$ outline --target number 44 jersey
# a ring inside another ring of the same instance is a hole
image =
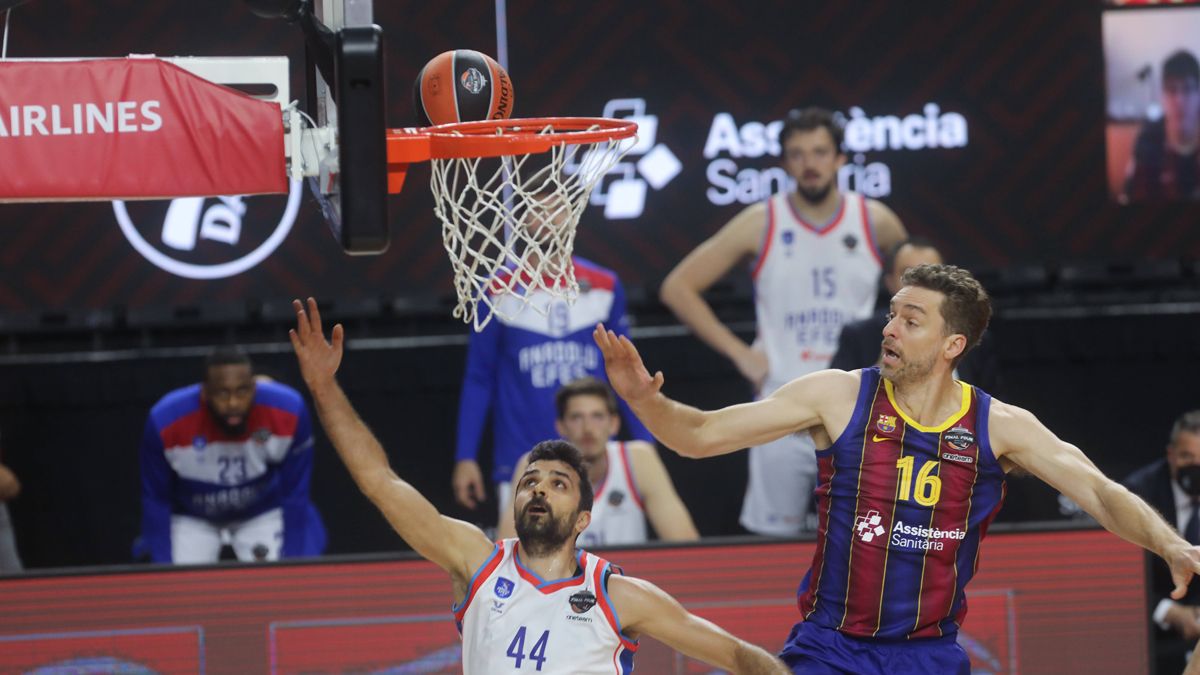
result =
[[[591,675],[632,673],[637,643],[622,634],[617,614],[608,598],[607,583],[610,573],[620,573],[605,560],[580,550],[576,553],[578,567],[574,576],[555,580],[544,580],[520,562],[518,539],[508,539],[498,542],[493,552],[472,578],[463,601],[453,609],[463,644],[463,672],[467,675],[538,674],[545,675]]]

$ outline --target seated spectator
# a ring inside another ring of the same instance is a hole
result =
[[[644,441],[621,442],[610,440],[619,432],[620,422],[617,400],[608,385],[596,378],[584,377],[573,381],[560,388],[555,397],[557,416],[555,426],[560,436],[582,451],[590,482],[595,486],[595,498],[590,525],[578,537],[578,546],[587,547],[644,543],[648,538],[646,523],[647,518],[660,539],[671,541],[690,541],[698,539],[698,533],[687,509],[679,497],[654,445]],[[498,537],[503,538],[515,536],[514,513],[509,509],[501,513]],[[519,461],[513,474],[514,484],[524,474],[528,459],[527,452]]]
[[[1173,425],[1164,456],[1134,472],[1122,482],[1125,486],[1152,506],[1192,544],[1200,544],[1200,409],[1183,414]],[[1151,567],[1151,587],[1148,591],[1149,608],[1147,612],[1154,632],[1154,647],[1152,651],[1152,672],[1177,673],[1184,669],[1189,654],[1200,637],[1200,588],[1189,584],[1187,595],[1177,601],[1169,597],[1174,585],[1168,566],[1155,556],[1149,563]]]

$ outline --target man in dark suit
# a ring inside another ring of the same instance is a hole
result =
[[[881,352],[882,330],[887,321],[887,311],[884,307],[872,317],[844,325],[841,332],[837,351],[829,367],[848,371],[872,366],[878,363]],[[884,253],[882,280],[889,298],[901,288],[900,278],[909,268],[924,264],[942,264],[943,258],[933,243],[921,237],[910,237]],[[956,369],[956,377],[979,387],[991,394],[996,394],[997,372],[995,353],[986,337],[979,347],[970,351]]]
[[[1200,542],[1200,410],[1194,410],[1181,416],[1173,425],[1164,457],[1132,473],[1122,484],[1159,511],[1168,523],[1174,523],[1184,538],[1194,543]],[[1151,560],[1151,587],[1149,591],[1149,613],[1155,628],[1154,654],[1152,660],[1158,673],[1179,673],[1184,668],[1188,653],[1200,637],[1200,589],[1191,589],[1181,601],[1172,600],[1169,595],[1174,585],[1168,569]]]

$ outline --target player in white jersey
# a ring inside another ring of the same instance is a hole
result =
[[[867,317],[875,306],[880,268],[880,251],[887,251],[908,236],[897,215],[880,202],[837,189],[838,173],[847,160],[841,149],[842,127],[828,110],[811,108],[790,112],[780,132],[783,167],[796,183],[796,190],[747,207],[678,264],[662,283],[660,298],[702,341],[731,360],[762,398],[794,378],[826,368],[836,350],[841,324]],[[803,529],[816,477],[815,448],[806,434],[788,436],[750,451],[749,480],[741,518],[742,526],[758,534],[793,536]],[[757,336],[749,346],[721,322],[701,294],[740,262],[749,260],[754,281]]]
[[[325,339],[316,302],[310,298],[306,307],[296,300],[297,324],[290,336],[301,370],[326,433],[360,489],[377,506],[400,536],[418,553],[446,571],[452,579],[455,612],[463,639],[463,672],[467,675],[519,674],[533,672],[550,675],[630,672],[638,636],[647,635],[689,656],[735,673],[789,673],[782,663],[762,649],[734,637],[712,623],[690,614],[673,598],[649,582],[615,573],[607,562],[575,549],[575,537],[589,525],[592,491],[578,450],[562,440],[539,443],[516,487],[513,503],[519,537],[492,543],[477,526],[441,515],[429,501],[394,473],[380,444],[356,413],[335,377],[343,352],[344,333],[341,325],[333,326],[330,342]]]
[[[604,382],[592,377],[584,377],[572,381],[557,390],[555,397],[556,413],[555,428],[559,435],[581,451],[595,494],[590,524],[577,541],[582,546],[608,546],[643,543],[648,540],[647,517],[660,539],[668,541],[695,541],[699,536],[688,510],[679,497],[654,445],[643,441],[612,441],[621,427],[617,401],[610,387]],[[501,537],[514,536],[515,528],[512,511],[506,510],[501,513],[498,531]],[[513,474],[513,483],[524,473],[529,458],[527,454],[522,457]]]

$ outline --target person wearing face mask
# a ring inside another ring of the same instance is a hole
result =
[[[1181,535],[1192,543],[1200,543],[1200,410],[1193,410],[1184,414],[1175,421],[1170,434],[1165,456],[1131,474],[1123,483],[1132,492],[1143,498],[1177,528]],[[1172,600],[1169,595],[1173,586],[1168,568],[1160,559],[1151,562],[1151,587],[1148,594],[1150,616],[1156,626],[1154,648],[1151,659],[1158,673],[1178,673],[1184,668],[1188,654],[1200,637],[1200,588],[1190,588],[1186,596],[1179,600]]]

